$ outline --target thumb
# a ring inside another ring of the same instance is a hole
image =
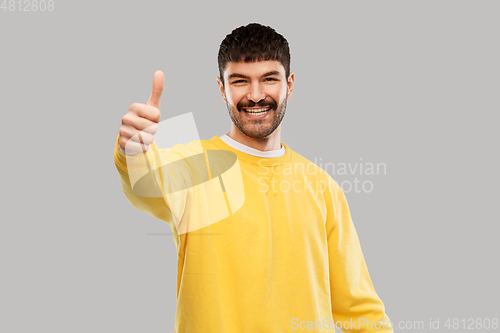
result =
[[[164,75],[162,71],[159,70],[155,72],[153,80],[152,94],[151,95],[147,102],[147,105],[153,106],[158,108],[159,109],[160,108],[161,96],[163,91],[164,83]]]

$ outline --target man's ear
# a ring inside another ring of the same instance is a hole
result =
[[[290,72],[287,85],[288,85],[287,89],[287,99],[291,97],[293,91],[294,83],[294,73],[292,72]]]
[[[225,103],[227,103],[225,95],[225,89],[221,79],[218,76],[217,78],[217,82],[219,87],[220,93]]]

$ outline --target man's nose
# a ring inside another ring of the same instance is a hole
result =
[[[251,86],[250,90],[247,94],[247,99],[257,103],[261,100],[265,99],[266,95],[265,94],[262,90],[259,84],[255,84]]]

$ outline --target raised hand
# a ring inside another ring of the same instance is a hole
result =
[[[164,75],[162,71],[156,71],[154,75],[153,82],[152,93],[146,104],[138,103],[134,103],[129,107],[128,111],[122,118],[122,124],[119,130],[119,137],[118,141],[121,151],[130,156],[140,153],[146,153],[149,149],[149,145],[153,143],[154,139],[154,134],[156,134],[161,117],[160,108],[161,97],[164,85]]]

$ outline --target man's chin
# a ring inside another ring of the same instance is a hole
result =
[[[257,130],[254,128],[250,128],[246,126],[239,130],[245,135],[252,138],[257,139],[262,139],[267,137],[271,134],[272,134],[270,126],[265,128],[260,128]]]

